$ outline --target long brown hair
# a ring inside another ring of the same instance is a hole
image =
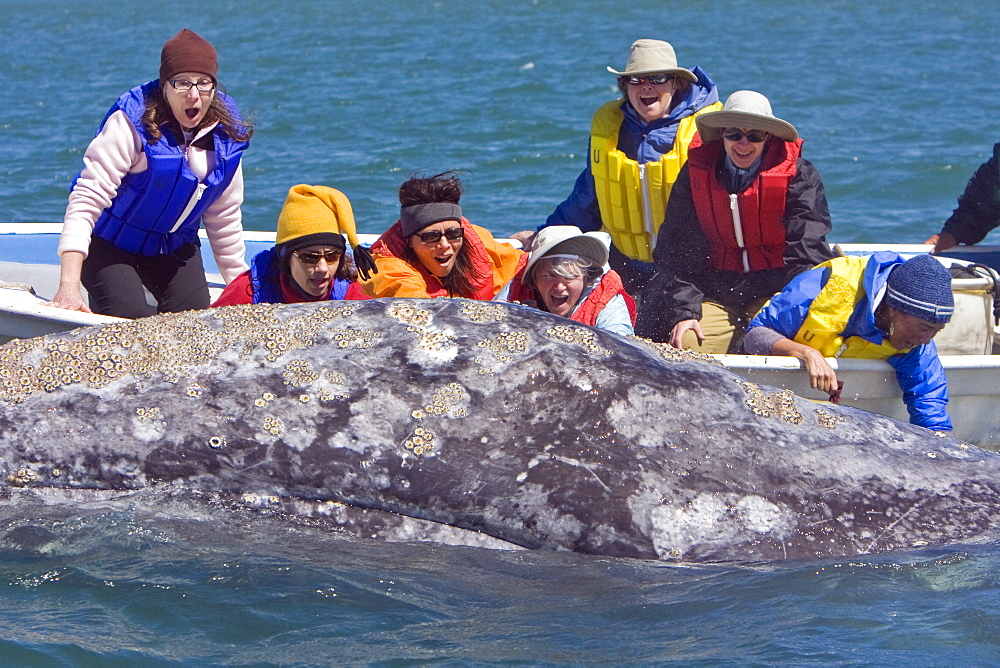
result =
[[[142,118],[142,123],[151,143],[157,143],[162,136],[162,126],[169,125],[180,139],[180,127],[164,96],[167,83],[163,81],[160,86],[150,89],[145,96],[145,111]],[[235,115],[220,97],[218,86],[201,125],[218,122],[229,137],[236,141],[248,141],[254,132],[254,127],[251,121],[238,118]]]
[[[463,188],[456,171],[451,170],[428,177],[420,177],[415,174],[399,187],[399,200],[402,207],[438,202],[459,203]],[[475,265],[468,247],[468,241],[464,240],[456,255],[455,264],[447,276],[437,278],[448,291],[450,296],[471,297],[476,291],[477,287],[487,276],[481,273]],[[406,261],[415,266],[420,266],[420,261],[410,245],[408,237],[406,247]],[[467,232],[470,230],[463,224]]]

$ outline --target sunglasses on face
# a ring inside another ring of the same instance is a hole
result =
[[[443,232],[439,230],[429,231],[415,234],[423,243],[434,243],[439,242],[443,235],[449,242],[464,238],[464,229],[461,227],[454,227]]]
[[[727,130],[722,133],[722,135],[725,139],[734,142],[738,142],[745,136],[750,143],[760,143],[766,141],[769,137],[769,132],[753,130],[745,133],[735,130]]]
[[[647,82],[653,85],[662,85],[672,80],[674,76],[667,74],[653,74],[640,77],[634,76],[622,77],[631,85],[640,85]]]
[[[332,265],[340,260],[343,252],[335,249],[334,251],[327,251],[323,253],[307,252],[294,251],[293,254],[301,263],[308,265],[313,265],[318,264],[321,259],[325,260],[327,264]]]

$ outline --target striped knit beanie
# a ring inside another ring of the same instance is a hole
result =
[[[951,276],[947,269],[934,257],[925,254],[913,257],[892,270],[888,279],[886,300],[889,306],[899,311],[933,323],[949,323],[954,311],[954,301],[951,286]]]

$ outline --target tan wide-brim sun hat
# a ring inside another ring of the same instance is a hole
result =
[[[608,66],[608,71],[619,76],[637,76],[660,73],[666,73],[681,77],[693,83],[697,81],[697,77],[689,70],[679,67],[673,47],[666,41],[650,39],[640,39],[633,42],[630,48],[624,71],[618,71]]]
[[[571,255],[590,259],[598,265],[603,267],[608,262],[609,254],[607,246],[599,238],[588,233],[584,233],[576,226],[557,225],[545,227],[537,233],[532,243],[528,260],[523,275],[526,282],[533,284],[532,271],[539,260],[546,256],[553,255]]]
[[[726,101],[722,110],[702,113],[695,118],[703,143],[720,140],[723,128],[744,128],[765,131],[788,142],[795,142],[798,137],[795,127],[785,121],[774,116],[770,103],[765,96],[755,91],[743,90],[732,93]]]

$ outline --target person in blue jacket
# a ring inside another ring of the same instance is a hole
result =
[[[721,108],[716,84],[706,71],[697,66],[689,70],[678,66],[674,48],[666,41],[640,38],[631,45],[624,70],[606,69],[617,76],[622,98],[603,104],[594,115],[586,167],[577,179],[573,190],[538,229],[554,225],[577,226],[584,232],[605,230],[611,235],[610,264],[620,275],[628,292],[638,297],[646,282],[656,271],[652,261],[652,249],[671,188],[687,156],[687,150],[696,132],[694,117],[703,112]],[[512,236],[527,244],[535,231],[522,231]],[[663,174],[652,172],[649,167],[660,164]],[[626,169],[607,167],[624,163]],[[597,188],[595,179],[601,180],[602,188]],[[623,208],[618,201],[628,202]]]
[[[247,269],[242,223],[243,181],[241,159],[254,128],[241,117],[234,101],[218,89],[216,48],[198,34],[184,28],[166,42],[161,51],[159,77],[121,95],[103,119],[100,129],[84,154],[84,168],[73,182],[58,248],[60,259],[60,284],[51,304],[62,308],[130,318],[209,307],[209,292],[201,258],[199,228],[204,226],[221,275],[227,284]],[[158,303],[155,309],[147,304],[144,287]],[[90,295],[90,306],[82,300],[81,283]]]
[[[938,431],[950,431],[953,427],[945,408],[948,400],[946,377],[932,338],[950,321],[954,308],[950,273],[931,255],[919,255],[906,260],[894,252],[882,251],[867,257],[836,257],[796,277],[751,320],[742,346],[748,354],[795,356],[804,362],[812,387],[838,398],[839,394],[836,373],[825,359],[829,357],[885,359],[894,367],[911,423]]]

